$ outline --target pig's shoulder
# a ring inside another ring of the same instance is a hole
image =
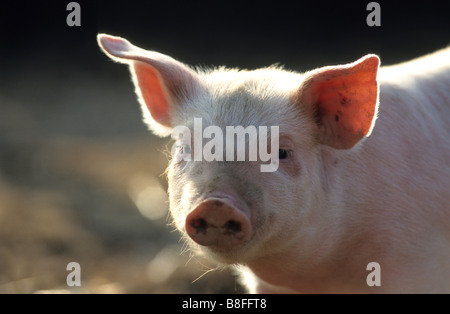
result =
[[[393,65],[385,66],[381,67],[379,76],[382,81],[396,81],[400,80],[405,84],[416,78],[428,78],[430,81],[443,80],[450,82],[450,47],[445,48],[412,60]]]

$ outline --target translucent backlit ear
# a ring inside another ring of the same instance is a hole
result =
[[[350,149],[363,138],[370,135],[375,123],[378,107],[378,92],[377,73],[380,61],[376,55],[368,55],[352,63],[344,65],[319,68],[306,74],[296,96],[296,101],[314,116],[319,131],[318,138],[320,143],[339,149]]]
[[[181,106],[184,99],[190,95],[198,86],[198,78],[196,73],[185,65],[168,56],[152,51],[148,51],[140,48],[133,45],[125,39],[104,34],[99,34],[97,38],[99,45],[106,54],[114,60],[119,62],[128,64],[136,87],[136,92],[141,103],[145,121],[153,132],[161,136],[165,136],[169,135],[173,127],[172,122],[172,117],[175,106]]]

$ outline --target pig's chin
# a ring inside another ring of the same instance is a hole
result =
[[[195,244],[196,249],[198,249],[201,253],[201,255],[205,257],[221,264],[233,264],[244,263],[251,258],[251,254],[249,249],[249,245],[245,245],[248,243],[244,243],[236,247],[229,248],[225,248],[214,246],[202,246]]]

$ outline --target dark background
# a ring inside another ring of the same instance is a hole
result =
[[[396,62],[440,48],[448,44],[449,30],[449,13],[450,5],[448,1],[377,1],[381,5],[382,27],[368,27],[365,22],[368,12],[366,8],[368,1],[272,1],[268,2],[256,1],[123,1],[78,1],[82,10],[82,27],[70,27],[66,25],[66,6],[70,1],[44,1],[7,1],[2,4],[0,24],[2,39],[1,57],[6,64],[37,53],[45,53],[48,57],[37,61],[42,65],[47,62],[51,65],[70,58],[73,65],[94,65],[100,62],[93,38],[97,32],[108,32],[124,36],[147,47],[175,55],[186,62],[196,64],[227,64],[249,68],[260,67],[275,62],[281,62],[289,67],[334,62],[332,56],[344,55],[353,58],[367,52],[379,53],[386,62]]]
[[[238,67],[252,69],[278,63],[291,70],[304,71],[320,66],[350,62],[368,53],[377,53],[384,64],[398,63],[446,47],[450,42],[450,1],[377,1],[381,6],[381,27],[369,27],[366,23],[368,1],[239,1],[77,1],[81,7],[81,27],[69,27],[66,23],[68,1],[44,1],[3,1],[0,5],[0,292],[169,292],[241,292],[241,288],[230,270],[216,270],[191,283],[211,267],[189,260],[189,253],[178,256],[183,247],[178,235],[164,218],[146,219],[138,210],[132,193],[145,191],[151,199],[155,193],[147,187],[165,189],[165,179],[161,176],[167,161],[161,152],[167,142],[148,133],[143,123],[126,67],[111,62],[98,48],[95,35],[100,32],[124,37],[142,48],[159,51],[191,65]],[[80,262],[83,271],[82,287],[77,290],[66,286],[66,264],[72,261]],[[166,265],[167,275],[158,279],[152,275],[162,269],[160,264]],[[164,206],[164,200],[153,201],[154,208]]]

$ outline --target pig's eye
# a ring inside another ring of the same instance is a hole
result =
[[[181,152],[187,154],[191,154],[191,150],[190,145],[185,145],[187,144],[181,146]]]
[[[283,149],[279,149],[278,156],[280,160],[287,159],[289,155],[289,150]]]

